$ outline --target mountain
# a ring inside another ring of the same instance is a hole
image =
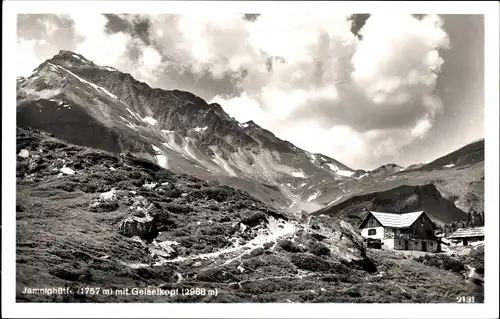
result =
[[[337,185],[354,178],[354,170],[334,159],[321,154],[312,154],[276,137],[273,133],[252,122],[240,123],[232,118],[217,103],[209,104],[199,97],[185,91],[155,89],[134,79],[131,75],[106,66],[99,66],[81,55],[68,51],[60,51],[59,53],[36,68],[29,77],[17,79],[17,123],[44,130],[69,142],[117,153],[128,153],[154,161],[163,167],[179,173],[187,173],[206,179],[217,180],[252,193],[257,198],[298,211],[303,209],[310,211],[321,207],[315,199],[320,195],[316,190],[316,186],[322,183]]]
[[[424,170],[430,171],[438,169],[444,169],[456,167],[469,167],[479,163],[484,163],[484,138],[479,140],[471,143],[455,151],[437,159],[417,169]]]
[[[313,215],[332,215],[349,220],[353,225],[358,226],[369,211],[379,211],[399,214],[417,211],[421,210],[425,210],[429,217],[438,225],[443,225],[458,220],[467,218],[467,213],[457,207],[453,202],[448,199],[444,198],[433,184],[428,184],[420,186],[412,186],[404,185],[389,190],[354,196],[347,199],[339,204],[319,210]]]
[[[395,252],[365,249],[362,238],[350,224],[335,216],[299,216],[274,209],[243,191],[185,174],[177,174],[145,159],[72,144],[57,138],[53,134],[19,125],[16,136],[17,159],[16,176],[16,302],[278,302],[284,303],[325,302],[371,303],[390,302],[455,302],[457,295],[474,296],[479,303],[483,300],[483,287],[463,280],[466,273],[464,263],[482,267],[483,251],[468,255],[458,254],[456,258],[445,255],[427,256],[421,260],[406,257]],[[62,289],[57,293],[29,293],[31,288],[52,287]]]
[[[479,141],[427,164],[418,164],[404,168],[395,164],[387,164],[371,171],[354,169],[326,155],[307,152],[277,137],[271,132],[253,122],[240,123],[228,115],[218,103],[209,104],[201,98],[188,92],[153,88],[114,68],[98,65],[79,54],[68,51],[62,51],[41,64],[27,77],[17,78],[17,123],[50,132],[56,137],[71,143],[117,153],[129,153],[136,157],[151,161],[175,173],[192,175],[204,180],[216,181],[243,191],[275,208],[297,213],[302,211],[311,212],[329,208],[353,197],[386,191],[402,186],[417,186],[434,185],[443,198],[452,202],[463,212],[473,207],[481,212],[484,198],[484,141]]]
[[[355,225],[366,214],[366,210],[382,210],[402,212],[410,210],[426,210],[434,221],[441,225],[455,221],[466,220],[468,212],[473,211],[484,215],[484,139],[469,144],[457,150],[426,164],[415,164],[404,169],[395,165],[384,166],[373,171],[380,172],[388,169],[393,170],[381,178],[372,178],[377,175],[372,173],[371,178],[362,179],[356,182],[344,182],[342,192],[336,191],[330,192],[330,197],[324,200],[335,198],[334,202],[326,203],[325,207],[312,214],[317,215],[325,214],[348,217]]]

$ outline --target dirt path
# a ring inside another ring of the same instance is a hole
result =
[[[272,218],[269,221],[267,234],[260,234],[245,244],[236,246],[210,253],[202,254],[186,257],[178,257],[174,259],[160,261],[153,265],[158,266],[167,263],[175,263],[189,260],[210,259],[218,257],[222,255],[244,250],[245,252],[237,256],[226,261],[224,264],[227,264],[252,251],[263,246],[266,243],[275,241],[280,238],[293,234],[296,230],[296,225],[290,222],[281,223]]]

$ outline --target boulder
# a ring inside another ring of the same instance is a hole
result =
[[[22,158],[27,158],[29,157],[29,153],[28,150],[24,149],[23,149],[19,152],[18,156]]]
[[[148,190],[153,190],[157,185],[157,183],[152,182],[150,183],[145,183],[141,186],[144,188]]]
[[[100,201],[109,202],[113,202],[117,200],[116,190],[115,189],[111,189],[110,191],[102,193],[99,198]]]
[[[163,249],[153,248],[149,248],[149,250],[154,258],[154,256],[160,256],[166,258],[172,258],[176,255],[174,250],[172,249],[171,251],[167,251]]]
[[[143,239],[153,239],[158,235],[158,231],[156,225],[156,221],[152,216],[141,217],[132,216],[127,218],[121,222],[118,228],[118,232],[127,237],[138,236]]]
[[[240,222],[239,228],[240,226],[240,232],[244,233],[246,231],[247,227],[245,224],[241,223]]]
[[[68,167],[64,166],[60,169],[60,172],[66,175],[71,175],[75,174],[75,171]]]

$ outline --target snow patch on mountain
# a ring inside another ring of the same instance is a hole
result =
[[[329,203],[328,202],[328,206],[333,204],[334,203],[338,201],[345,196],[343,195],[339,197]]]
[[[334,172],[338,175],[347,177],[351,177],[354,173],[355,172],[344,170],[339,169],[336,165],[330,163],[326,163],[327,166]]]
[[[294,177],[301,178],[306,178],[306,177],[303,172],[293,172],[290,174]]]
[[[358,179],[358,180],[363,178],[369,175],[369,173],[365,173],[357,177],[355,178]]]
[[[154,126],[154,124],[155,126],[157,122],[158,121],[153,118],[149,116],[148,116],[144,118],[141,118],[142,121],[149,124]]]
[[[320,194],[322,192],[318,191],[316,192],[310,196],[308,197],[307,202],[311,202],[311,201],[316,199]]]
[[[442,167],[446,168],[450,168],[455,166],[455,164],[447,164],[449,165],[445,165]]]
[[[83,59],[77,55],[76,54],[72,54],[73,57],[79,60],[84,63],[88,63],[89,62]]]
[[[214,161],[228,173],[232,176],[237,176],[237,175],[231,167],[227,161],[226,161],[220,156],[215,152],[214,153],[215,159],[213,159]]]
[[[121,119],[126,122],[126,125],[130,128],[136,131],[137,131],[137,128],[131,123],[126,119],[121,116],[120,117]]]
[[[161,149],[154,145],[152,145],[152,146],[156,153],[156,157],[158,164],[159,165],[164,168],[168,169],[168,160],[161,150]]]
[[[133,116],[137,118],[139,116],[137,114],[132,111],[128,108],[125,109]]]
[[[116,96],[104,88],[99,86],[84,79],[78,76],[72,72],[62,67],[57,65],[56,67],[61,69],[65,71],[70,74],[76,78],[81,82],[87,84],[92,87],[96,90],[100,92],[102,92],[114,99],[118,99]],[[51,64],[49,65],[53,66],[55,65]]]

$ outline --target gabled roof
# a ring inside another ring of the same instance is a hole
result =
[[[397,228],[410,227],[415,221],[419,217],[425,212],[423,211],[413,212],[409,213],[399,214],[376,212],[371,211],[365,219],[366,220],[371,213],[374,217],[378,220],[382,226],[387,227],[395,227]],[[364,225],[364,220],[363,222],[361,225]]]
[[[474,237],[478,237],[485,236],[484,233],[484,227],[475,227],[473,228],[460,228],[455,231],[449,238],[451,239],[455,238]]]

